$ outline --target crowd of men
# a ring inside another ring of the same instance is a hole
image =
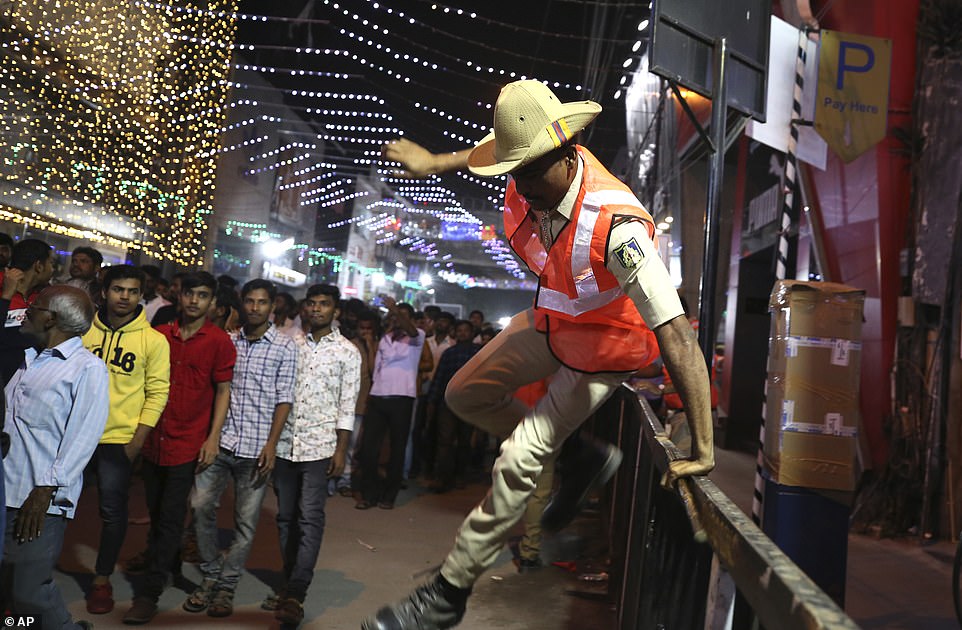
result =
[[[311,285],[300,303],[267,280],[253,279],[240,286],[233,278],[203,272],[177,273],[167,282],[156,266],[103,265],[103,256],[91,246],[73,250],[66,277],[54,278],[55,252],[45,241],[27,238],[16,242],[0,233],[0,373],[5,384],[2,481],[0,610],[42,617],[44,628],[89,628],[89,621],[73,621],[52,574],[79,500],[97,500],[102,532],[86,604],[89,614],[108,614],[115,606],[111,582],[128,529],[131,482],[139,469],[151,521],[145,550],[125,562],[125,571],[142,574],[123,622],[142,625],[154,619],[162,591],[181,574],[185,538],[204,579],[182,604],[185,610],[220,618],[232,615],[234,595],[250,551],[265,494],[270,486],[275,494],[283,583],[262,602],[282,624],[299,624],[324,533],[326,499],[336,493],[354,498],[356,509],[393,509],[405,479],[423,475],[429,488],[445,493],[479,470],[488,438],[460,420],[444,403],[444,390],[453,376],[495,333],[476,310],[468,322],[432,306],[418,311],[385,295],[372,308],[357,299],[342,301],[335,285]],[[227,550],[218,545],[217,509],[228,484],[233,485],[233,538]]]

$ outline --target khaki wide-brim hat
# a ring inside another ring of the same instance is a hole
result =
[[[494,108],[494,131],[478,143],[469,155],[468,166],[471,172],[481,176],[496,176],[509,173],[538,159],[566,142],[590,123],[601,111],[601,105],[590,100],[562,103],[548,87],[536,80],[524,80],[509,83],[501,91]]]

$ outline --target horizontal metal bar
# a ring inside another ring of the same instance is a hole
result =
[[[835,630],[858,630],[856,623],[801,570],[707,477],[695,477],[688,483],[702,529],[713,550],[757,615],[761,626],[783,630],[812,630],[820,628]],[[648,404],[639,404],[642,428],[647,444],[661,447],[649,446],[656,467],[663,475],[669,462],[681,455],[667,436]]]

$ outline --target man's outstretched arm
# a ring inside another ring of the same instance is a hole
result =
[[[434,154],[412,141],[402,138],[388,143],[382,146],[382,155],[386,160],[401,163],[402,169],[397,175],[412,178],[423,178],[433,174],[467,169],[468,163],[468,157],[472,149],[466,149],[456,152]]]

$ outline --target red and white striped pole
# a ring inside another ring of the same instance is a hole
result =
[[[776,252],[775,269],[775,282],[785,279],[789,248],[789,232],[791,227],[797,176],[797,164],[796,159],[799,124],[802,120],[802,95],[804,87],[804,74],[806,62],[807,28],[803,27],[799,31],[793,99],[793,111],[790,123],[790,135],[787,147],[784,180],[783,208]],[[768,377],[766,376],[761,418],[752,509],[752,520],[761,527],[765,485],[763,476],[765,431],[767,412]]]

